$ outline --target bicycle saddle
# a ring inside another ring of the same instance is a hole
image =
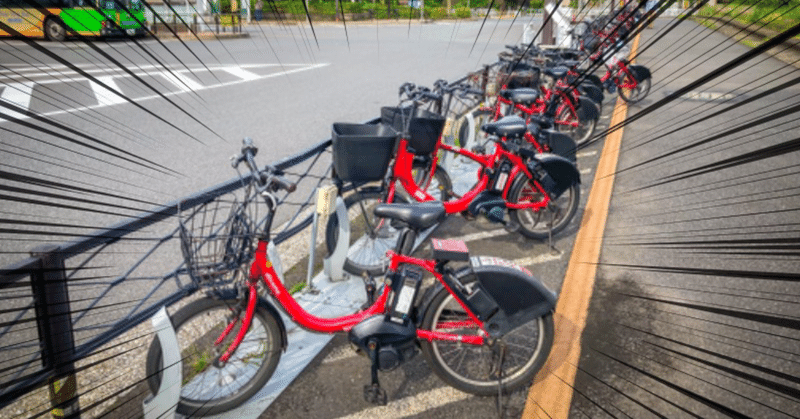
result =
[[[560,66],[556,67],[555,67],[544,69],[543,73],[554,78],[558,79],[564,76],[570,70],[566,67]]]
[[[446,213],[443,203],[439,201],[433,201],[409,204],[380,204],[374,208],[374,215],[399,221],[409,225],[413,230],[422,230],[430,227],[444,220]]]
[[[510,100],[510,101],[524,105],[529,106],[537,100],[539,96],[539,91],[535,89],[529,88],[519,88],[515,89],[505,89],[500,91],[500,95],[506,99]]]
[[[511,116],[507,116],[502,118],[497,121],[485,124],[480,128],[489,135],[495,135],[501,137],[515,138],[524,135],[527,129],[525,120],[517,116],[513,115]]]

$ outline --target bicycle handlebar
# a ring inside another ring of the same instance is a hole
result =
[[[242,161],[246,163],[258,186],[262,190],[271,189],[275,191],[282,189],[290,193],[296,191],[296,184],[282,177],[276,168],[266,164],[264,171],[259,170],[254,158],[258,151],[258,149],[251,138],[247,137],[242,140],[243,144],[240,154],[233,156],[231,160],[232,167],[237,168]]]

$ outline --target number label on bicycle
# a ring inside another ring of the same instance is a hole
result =
[[[496,257],[480,256],[470,257],[470,262],[472,267],[475,268],[483,266],[500,266],[512,268],[517,270],[529,276],[533,276],[531,272],[528,269],[518,265],[511,261],[504,259]]]

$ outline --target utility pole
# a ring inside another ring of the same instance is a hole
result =
[[[541,43],[544,45],[554,45],[555,43],[553,23],[553,19],[550,18],[550,14],[549,10],[553,9],[556,6],[557,2],[553,0],[546,0],[544,7],[543,13],[544,25],[542,33],[542,39]]]

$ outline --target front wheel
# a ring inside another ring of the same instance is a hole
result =
[[[529,238],[542,240],[547,239],[549,234],[555,235],[565,229],[577,212],[580,196],[580,184],[575,182],[556,199],[549,202],[548,206],[538,210],[527,209],[515,210],[510,210],[510,216],[513,222],[519,225],[521,233]],[[536,202],[542,201],[544,197],[532,180],[528,179],[524,174],[520,174],[515,180],[509,192],[508,201],[513,203]]]
[[[636,103],[644,99],[649,93],[651,85],[651,79],[649,78],[639,81],[632,80],[632,76],[626,74],[626,76],[618,90],[619,95],[626,103]],[[635,84],[634,88],[625,87]]]
[[[529,384],[547,359],[553,342],[554,328],[552,313],[548,313],[520,326],[506,334],[491,345],[486,344],[481,346],[445,341],[420,341],[421,348],[431,369],[444,381],[455,388],[468,393],[484,396],[497,395],[501,382],[503,392],[510,392]],[[446,289],[442,288],[433,298],[422,321],[422,328],[428,330],[466,335],[474,335],[480,332],[477,327],[454,329],[454,325],[468,325],[472,323],[463,307]],[[470,271],[462,271],[460,280],[470,293],[477,280]]]
[[[359,277],[365,273],[378,276],[384,272],[388,259],[386,255],[387,251],[395,248],[401,230],[393,227],[388,219],[376,217],[373,212],[375,206],[384,202],[384,191],[376,189],[371,189],[364,191],[356,191],[344,199],[344,204],[347,209],[350,227],[350,237],[348,253],[344,265],[344,271]],[[326,226],[326,243],[329,254],[333,253],[336,248],[339,234],[339,221],[338,216],[335,212],[330,217]],[[396,193],[394,202],[403,203],[408,201]]]
[[[182,364],[182,382],[180,398],[177,407],[177,412],[187,417],[203,416],[221,413],[237,407],[263,388],[276,369],[281,355],[282,334],[279,324],[272,311],[263,306],[264,302],[257,304],[248,332],[228,362],[220,366],[214,361],[225,352],[238,331],[245,313],[240,299],[223,299],[204,298],[189,303],[170,317],[175,328]],[[151,342],[146,361],[147,382],[152,393],[158,392],[162,377],[163,365],[161,344],[157,337]],[[214,345],[215,341],[230,322],[236,322],[236,326],[220,345]]]

